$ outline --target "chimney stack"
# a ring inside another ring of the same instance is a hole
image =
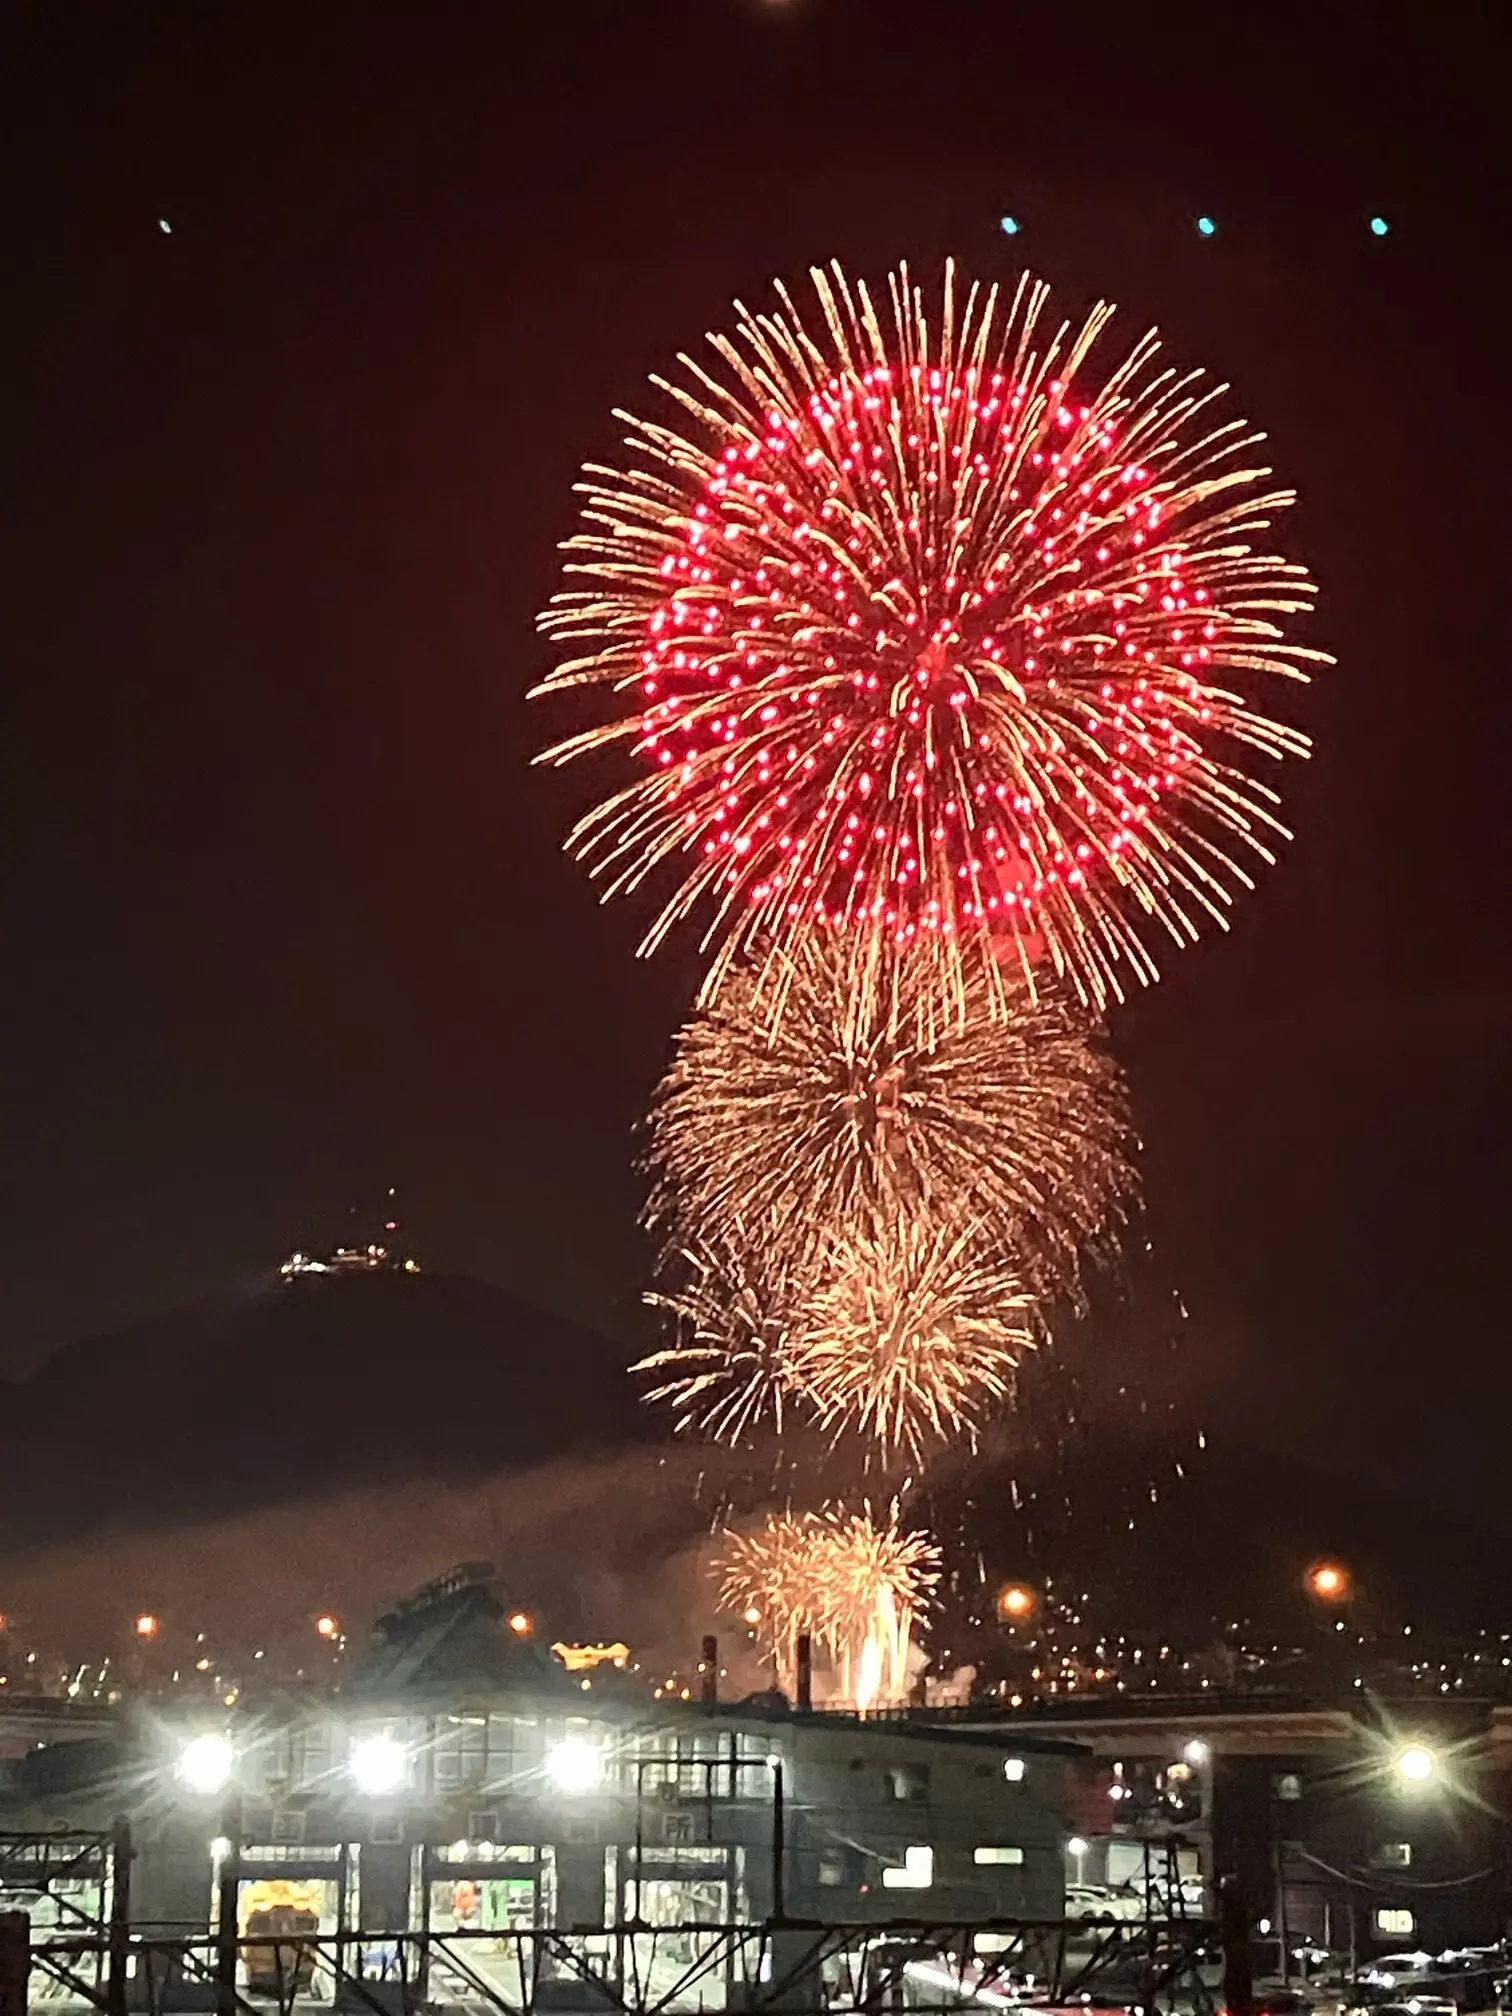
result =
[[[799,1633],[796,1642],[796,1706],[801,1711],[809,1711],[812,1707],[812,1649],[810,1633]]]

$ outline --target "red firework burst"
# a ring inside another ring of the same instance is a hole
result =
[[[683,871],[645,943],[702,909],[714,988],[731,958],[818,926],[861,931],[897,946],[934,945],[954,981],[971,940],[1031,970],[1041,954],[1099,1006],[1121,990],[1121,973],[1155,974],[1140,928],[1147,919],[1186,941],[1249,880],[1231,848],[1271,859],[1276,795],[1237,766],[1241,754],[1305,754],[1306,738],[1256,712],[1228,678],[1301,677],[1316,653],[1284,638],[1279,620],[1312,606],[1305,570],[1253,545],[1292,493],[1268,488],[1243,422],[1209,423],[1218,389],[1159,365],[1152,334],[1094,383],[1087,359],[1112,310],[1041,336],[1048,291],[1025,278],[1005,310],[995,288],[959,295],[948,267],[937,320],[903,269],[891,276],[889,314],[839,272],[813,274],[826,331],[810,335],[782,289],[783,313],[740,316],[735,338],[714,337],[715,371],[683,358],[692,385],[659,384],[694,418],[697,440],[632,418],[633,468],[586,471],[584,529],[567,542],[567,573],[590,581],[555,596],[541,627],[569,655],[536,692],[605,684],[625,699],[617,716],[547,751],[548,761],[627,740],[645,771],[586,815],[569,840],[614,891],[635,887],[665,862]]]

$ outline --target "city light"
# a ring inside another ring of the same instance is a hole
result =
[[[158,1617],[150,1613],[141,1613],[135,1618],[134,1629],[137,1636],[144,1640],[154,1638],[160,1629]]]
[[[1405,1781],[1412,1784],[1426,1783],[1435,1775],[1437,1764],[1434,1752],[1420,1745],[1409,1745],[1397,1753],[1394,1763],[1397,1774]]]
[[[1006,1623],[1024,1622],[1033,1615],[1037,1607],[1037,1596],[1031,1588],[1021,1583],[1009,1583],[999,1591],[997,1599],[997,1613],[1000,1620]]]
[[[1200,1739],[1192,1739],[1184,1745],[1183,1756],[1187,1764],[1196,1770],[1208,1763],[1211,1754],[1209,1745]]]
[[[523,1610],[516,1610],[507,1618],[509,1629],[518,1636],[529,1636],[533,1629],[533,1620],[529,1613]]]
[[[218,1733],[206,1732],[188,1740],[180,1753],[175,1768],[177,1777],[188,1790],[198,1796],[210,1796],[220,1791],[228,1784],[234,1768],[235,1752],[229,1739]]]
[[[339,1620],[329,1613],[323,1613],[316,1618],[314,1627],[318,1635],[328,1640],[336,1638],[339,1634]]]
[[[595,1790],[602,1781],[604,1769],[603,1752],[597,1745],[581,1737],[569,1737],[552,1749],[546,1758],[546,1769],[549,1776],[561,1791],[571,1794],[583,1794]]]
[[[368,1796],[380,1796],[398,1791],[403,1787],[408,1773],[408,1754],[403,1744],[387,1733],[365,1737],[352,1746],[349,1759],[350,1774],[358,1790]]]
[[[1309,1569],[1306,1580],[1309,1591],[1317,1599],[1326,1603],[1339,1603],[1347,1600],[1352,1592],[1352,1581],[1349,1570],[1339,1561],[1325,1560],[1316,1563]]]

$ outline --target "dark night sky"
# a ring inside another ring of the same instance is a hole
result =
[[[1225,940],[1167,959],[1165,984],[1115,1021],[1145,1128],[1155,1230],[1189,1305],[1190,1390],[1209,1420],[1412,1481],[1494,1516],[1512,1375],[1503,1298],[1508,1031],[1504,448],[1497,7],[1028,8],[1002,0],[623,0],[613,5],[136,5],[11,8],[3,32],[5,627],[0,1371],[23,1372],[63,1342],[240,1282],[394,1180],[423,1255],[615,1332],[629,1333],[640,1274],[630,1133],[694,983],[690,954],[633,963],[639,912],[601,909],[556,846],[591,780],[526,769],[550,722],[522,700],[543,662],[530,619],[550,589],[577,463],[615,449],[609,409],[770,277],[837,254],[867,273],[953,251],[983,276],[1028,260],[1077,302],[1106,291],[1235,384],[1306,500],[1291,530],[1324,584],[1315,636],[1342,661],[1301,707],[1319,757],[1289,780],[1297,843]],[[1010,251],[995,222],[1008,209],[1027,226]]]

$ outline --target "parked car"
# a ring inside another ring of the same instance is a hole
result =
[[[1113,1891],[1091,1885],[1068,1885],[1066,1892],[1065,1914],[1068,1920],[1104,1924],[1141,1920],[1144,1916],[1143,1900],[1132,1893]]]
[[[1384,1954],[1359,1971],[1359,1980],[1392,1988],[1407,1979],[1426,1975],[1432,1967],[1432,1957],[1424,1951]]]

